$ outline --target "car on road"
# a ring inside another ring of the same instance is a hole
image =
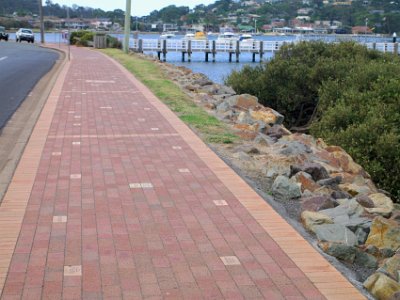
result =
[[[9,36],[5,31],[5,27],[1,26],[0,27],[0,40],[2,40],[2,39],[6,41],[8,41]]]
[[[32,43],[34,43],[34,35],[31,29],[21,28],[16,32],[16,42],[26,41]]]

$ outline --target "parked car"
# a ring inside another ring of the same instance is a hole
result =
[[[34,35],[31,29],[21,28],[16,32],[16,42],[26,41],[32,43],[34,43]]]
[[[1,26],[0,27],[0,40],[2,40],[2,39],[6,41],[8,41],[9,36],[5,31],[5,27]]]

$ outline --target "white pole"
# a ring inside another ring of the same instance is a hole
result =
[[[68,23],[67,30],[68,28],[67,32],[68,31],[67,37],[68,41],[67,40],[68,48],[68,60],[70,60],[70,42],[71,44],[70,35],[70,20],[69,7],[67,7],[67,19]]]
[[[129,51],[129,47],[130,31],[130,27],[131,9],[131,0],[126,0],[125,22],[124,29],[124,42],[123,49],[125,53],[128,53]]]

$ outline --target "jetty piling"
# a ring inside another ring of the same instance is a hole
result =
[[[229,62],[232,62],[234,54],[237,64],[240,60],[240,55],[243,53],[250,53],[252,58],[252,62],[256,62],[256,56],[259,55],[259,61],[262,62],[263,58],[266,53],[274,53],[279,50],[282,46],[288,43],[288,41],[250,41],[214,40],[210,41],[206,40],[181,40],[165,39],[161,40],[149,39],[134,39],[131,50],[137,52],[156,52],[159,60],[166,61],[168,52],[180,52],[184,63],[187,54],[188,61],[192,62],[192,53],[196,52],[200,52],[204,53],[204,58],[205,62],[209,62],[211,52],[212,56],[212,61],[216,63],[216,53],[227,53],[229,57]],[[397,55],[399,55],[399,50],[398,43],[393,43],[389,42],[385,43],[379,43],[377,42],[365,43],[360,42],[368,48]]]

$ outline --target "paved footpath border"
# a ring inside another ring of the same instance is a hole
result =
[[[275,249],[280,253],[282,249],[285,253],[327,299],[366,299],[363,295],[341,274],[312,247],[280,216],[228,166],[199,139],[181,120],[160,101],[141,83],[123,67],[111,59],[107,57],[124,75],[127,79],[137,87],[147,101],[156,108],[194,152],[241,203],[261,227],[260,234],[268,233],[281,249]],[[4,286],[10,264],[22,226],[22,222],[38,169],[46,140],[51,138],[48,134],[57,104],[60,100],[60,94],[71,63],[67,63],[58,78],[33,132],[0,208],[0,295]],[[88,51],[82,49],[78,51]]]
[[[122,66],[110,58],[106,57],[110,60],[134,83],[149,101],[169,122],[191,148],[215,174],[241,203],[265,230],[314,284],[327,299],[366,299],[336,268],[335,268],[319,253],[295,230],[263,199],[238,175],[221,159],[186,125],[141,82]]]
[[[0,209],[0,296],[4,286],[11,259],[21,230],[22,223],[35,179],[43,150],[47,137],[62,87],[71,62],[66,62],[63,67],[52,89],[35,126],[16,169],[14,175],[1,204]]]

